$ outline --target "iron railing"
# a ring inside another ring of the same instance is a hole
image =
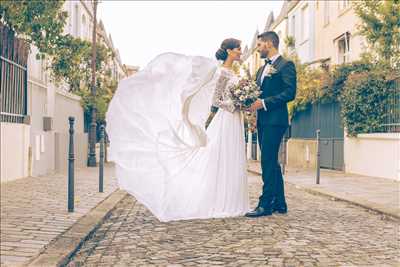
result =
[[[27,69],[28,47],[25,42],[15,37],[15,33],[5,26],[0,24],[0,106],[0,122],[24,123],[27,112]]]
[[[388,105],[385,106],[384,111],[386,115],[385,119],[385,123],[381,124],[382,128],[382,132],[389,133],[396,133],[400,132],[400,79],[396,79],[388,86],[394,86],[394,89],[389,97]]]

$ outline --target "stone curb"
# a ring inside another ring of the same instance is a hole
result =
[[[373,203],[361,198],[353,197],[347,195],[341,194],[334,192],[321,188],[302,186],[289,181],[285,181],[285,183],[312,194],[332,198],[335,200],[343,201],[378,213],[387,216],[393,220],[400,221],[400,214],[398,210],[385,207],[376,203]],[[257,171],[248,168],[249,172],[257,175],[261,175],[261,173]]]
[[[52,266],[65,266],[73,255],[81,246],[101,224],[106,219],[110,216],[111,212],[120,201],[124,199],[127,195],[126,191],[117,190],[100,203],[87,214],[81,218],[67,231],[60,235],[49,244],[45,248],[41,253],[28,262],[25,266],[35,267]]]

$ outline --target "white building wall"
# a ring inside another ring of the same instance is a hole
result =
[[[365,39],[357,33],[357,26],[360,22],[351,5],[352,1],[348,1],[348,6],[344,8],[339,4],[344,1],[340,0],[341,1],[319,1],[317,8],[315,17],[316,21],[315,28],[317,42],[315,51],[317,59],[321,59],[330,58],[330,64],[337,64],[341,63],[338,57],[338,47],[337,38],[347,32],[350,34],[350,48],[348,62],[354,61],[360,58],[360,54],[365,50]]]
[[[280,23],[275,26],[272,30],[275,31],[278,35],[280,39],[279,52],[281,54],[282,54],[286,51],[285,40],[287,36],[287,19],[283,19]]]
[[[54,91],[49,87],[48,76],[45,70],[45,62],[41,60],[36,60],[37,49],[32,47],[28,62],[28,113],[31,117],[30,138],[30,148],[32,152],[32,171],[29,175],[38,176],[48,174],[54,172],[54,133],[51,131],[44,131],[43,124],[43,118],[51,116],[54,108]]]
[[[71,116],[75,117],[74,132],[75,168],[80,168],[86,166],[88,146],[88,135],[84,131],[84,111],[80,104],[80,98],[72,94],[58,90],[57,90],[55,98],[55,104],[57,108],[55,110],[55,117],[58,119],[54,121],[55,143],[55,156],[54,160],[55,164],[55,170],[58,172],[66,172],[67,168],[68,151],[69,141],[69,122],[68,118]]]
[[[54,172],[54,133],[51,131],[44,131],[43,126],[43,118],[47,116],[48,106],[54,106],[54,103],[48,105],[55,100],[47,98],[47,91],[50,89],[45,85],[34,81],[32,76],[28,84],[28,89],[31,93],[29,102],[31,111],[31,123],[30,140],[33,158],[32,159],[33,163],[32,170],[32,175],[35,176],[43,175]]]
[[[344,152],[345,170],[346,172],[370,176],[380,177],[400,180],[400,133],[379,133],[375,134],[360,134],[355,138],[344,137]]]
[[[69,137],[68,130],[68,116],[75,116],[75,167],[82,167],[86,165],[88,137],[84,130],[84,113],[78,96],[68,93],[63,85],[57,86],[51,82],[45,71],[45,62],[36,59],[37,49],[32,46],[28,61],[28,114],[31,118],[31,125],[1,123],[1,182],[17,179],[30,175],[35,176],[45,175],[57,171],[66,172]],[[63,9],[69,13],[64,32],[91,42],[93,25],[91,1],[65,1]],[[50,131],[43,131],[43,117],[51,117],[54,125]],[[122,64],[116,60],[118,76],[123,74]]]
[[[313,61],[315,57],[314,53],[315,41],[315,15],[316,1],[302,1],[288,13],[288,35],[295,37],[295,50],[299,58],[302,63],[307,63]]]
[[[0,125],[0,145],[1,149],[0,160],[0,182],[6,182],[21,178],[28,176],[31,169],[31,163],[29,150],[30,144],[30,126],[25,124],[8,123],[2,122]]]

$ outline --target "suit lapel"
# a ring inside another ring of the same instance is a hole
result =
[[[272,65],[278,72],[279,70],[280,69],[283,57],[281,56],[279,56]]]
[[[279,56],[274,62],[272,65],[273,68],[277,70],[278,73],[279,71],[279,69],[281,65],[283,57],[281,56]],[[263,80],[264,81],[260,81],[260,87],[261,87],[263,83],[264,83],[267,78],[271,78],[269,77],[265,76]],[[264,66],[263,71],[259,74],[261,80],[262,73],[264,72],[264,70],[265,66]]]
[[[261,87],[262,83],[261,85],[261,81],[262,73],[263,73],[266,66],[266,64],[264,64],[263,67],[260,68],[257,76],[256,83],[259,84],[257,85]]]

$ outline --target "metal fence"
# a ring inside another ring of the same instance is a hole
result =
[[[382,132],[391,133],[396,132],[400,132],[400,79],[396,79],[389,85],[394,87],[393,93],[389,96],[389,104],[385,107],[385,111],[384,111],[386,115],[385,119],[385,123],[381,125],[382,127]]]
[[[316,130],[320,129],[321,138],[334,138],[343,139],[344,135],[344,131],[340,114],[341,107],[339,102],[332,102],[328,103],[318,103],[311,105],[304,110],[300,111],[292,118],[291,125],[291,138],[310,139],[316,139]]]
[[[1,106],[0,113],[0,122],[24,123],[27,112],[27,69],[28,47],[26,43],[15,37],[15,33],[5,26],[0,24],[0,102]]]
[[[291,138],[310,140],[316,140],[316,133],[319,129],[320,137],[320,163],[321,167],[331,169],[342,170],[344,165],[344,131],[340,115],[341,106],[339,102],[332,102],[330,103],[316,103],[297,113],[295,115],[292,119],[290,133]]]

